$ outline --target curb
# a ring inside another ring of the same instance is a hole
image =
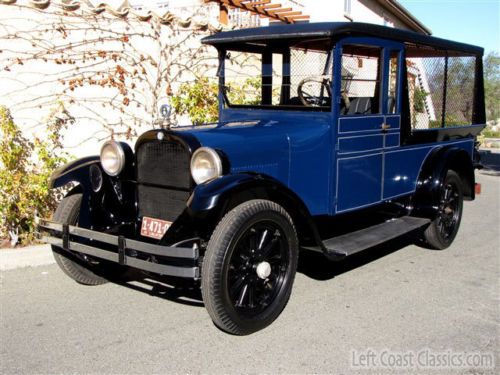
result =
[[[53,257],[50,245],[37,245],[23,248],[13,249],[4,249],[0,250],[0,271],[4,271],[28,267],[34,267],[53,264],[55,263],[54,257]]]

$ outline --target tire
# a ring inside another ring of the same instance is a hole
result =
[[[115,278],[120,272],[117,266],[109,264],[103,264],[99,262],[94,262],[82,254],[72,253],[57,246],[52,246],[53,255],[58,265],[64,273],[77,282],[84,285],[100,285],[108,282],[108,278]],[[72,194],[65,197],[59,204],[53,216],[53,220],[57,222],[73,225],[77,225],[82,197],[82,194]]]
[[[424,240],[429,247],[436,250],[441,250],[450,246],[455,238],[460,226],[463,208],[463,191],[461,178],[455,171],[449,170],[441,187],[440,195],[439,208],[437,216],[426,229],[424,232]]]
[[[228,212],[218,224],[209,241],[202,267],[202,294],[204,303],[213,322],[221,329],[231,334],[240,335],[250,334],[264,328],[273,322],[280,314],[290,298],[298,260],[298,239],[292,220],[286,211],[279,205],[267,200],[251,200],[240,205]]]

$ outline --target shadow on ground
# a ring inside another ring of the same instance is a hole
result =
[[[171,278],[167,277],[161,278],[151,278],[140,273],[139,271],[132,270],[126,281],[111,281],[116,284],[147,294],[151,296],[186,305],[198,307],[204,307],[199,283],[193,281],[176,278]]]
[[[322,281],[328,280],[386,256],[415,242],[414,237],[406,235],[387,242],[346,258],[345,260],[333,261],[328,260],[322,253],[304,249],[302,249],[299,257],[298,272],[306,276],[315,280]],[[147,294],[151,296],[187,305],[200,307],[204,307],[199,283],[188,280],[167,277],[153,279],[142,274],[132,269],[127,281],[115,282],[117,284]]]
[[[325,258],[323,254],[318,252],[307,250],[303,250],[300,255],[298,271],[306,276],[316,280],[328,280],[386,256],[405,247],[415,243],[415,237],[406,235],[365,250],[359,253],[350,256],[342,260],[336,261],[331,261]]]
[[[500,152],[494,152],[487,150],[480,150],[481,160],[481,164],[485,167],[479,172],[482,174],[494,176],[500,176]]]

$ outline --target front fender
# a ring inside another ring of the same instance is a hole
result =
[[[56,188],[64,186],[70,183],[78,183],[78,192],[82,193],[82,198],[79,216],[79,225],[83,227],[89,227],[91,222],[90,212],[91,202],[89,170],[90,166],[99,162],[99,156],[89,156],[72,161],[54,171],[49,181],[49,188]]]
[[[192,218],[200,218],[206,222],[211,222],[208,226],[212,230],[227,212],[241,203],[254,199],[266,199],[281,205],[290,215],[296,227],[299,238],[303,244],[315,244],[321,243],[316,226],[308,209],[300,197],[280,182],[272,177],[266,175],[253,173],[238,173],[223,176],[208,183],[197,186],[187,202],[187,214]]]
[[[100,159],[99,156],[91,156],[87,157],[81,158],[68,163],[54,171],[49,181],[49,188],[55,188],[63,186],[71,182],[77,182],[85,189],[90,182],[89,175],[89,169],[92,164],[99,163]]]
[[[217,207],[228,195],[256,193],[256,190],[262,190],[261,194],[270,189],[278,188],[281,183],[271,177],[250,173],[239,173],[226,175],[216,179],[206,184],[198,185],[193,192],[188,202],[188,208],[194,213],[198,213],[211,210]]]

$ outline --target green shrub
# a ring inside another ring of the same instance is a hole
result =
[[[230,83],[226,86],[227,90],[226,94],[230,103],[238,105],[260,105],[262,102],[261,90],[262,84],[262,77],[251,77],[246,79],[241,83]]]
[[[177,95],[171,98],[171,104],[177,115],[188,115],[192,123],[196,125],[218,121],[218,84],[215,82],[211,82],[205,77],[201,77],[192,82],[183,83],[180,87]],[[226,95],[231,103],[241,105],[257,105],[261,103],[261,87],[262,81],[259,76],[254,78],[248,78],[241,84],[230,83],[226,85]],[[278,91],[274,90],[273,95],[279,95],[279,87]]]
[[[48,216],[54,209],[60,193],[50,189],[48,185],[50,176],[55,168],[66,162],[67,155],[62,153],[61,132],[70,116],[60,117],[55,116],[62,111],[67,115],[61,103],[58,107],[52,114],[47,124],[47,130],[48,136],[46,140],[35,139],[31,140],[23,136],[22,132],[14,122],[8,109],[0,105],[0,239],[9,238],[9,232],[18,233],[21,244],[28,244],[34,240],[34,214],[37,210],[40,216]]]
[[[171,104],[177,115],[188,115],[192,123],[196,125],[199,124],[214,122],[218,120],[218,84],[214,82],[210,82],[207,77],[197,78],[194,82],[187,82],[182,84],[179,89],[178,95],[171,97]]]
[[[416,112],[421,113],[425,113],[425,100],[428,95],[429,94],[422,89],[418,87],[415,87],[413,101],[413,107],[415,111]]]
[[[480,133],[486,138],[500,138],[500,131],[495,131],[487,129],[485,129]]]
[[[451,115],[446,115],[445,118],[445,127],[451,127],[458,126],[469,125],[471,124],[467,122],[462,120],[457,119],[455,116]],[[441,118],[437,119],[439,120],[431,120],[429,123],[429,128],[441,128]]]

